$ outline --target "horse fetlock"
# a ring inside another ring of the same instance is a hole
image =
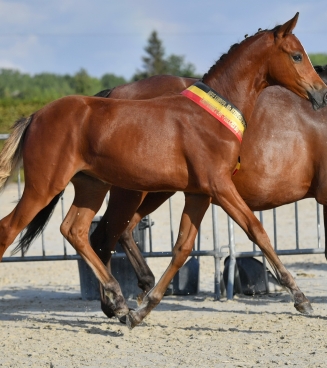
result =
[[[124,298],[122,294],[114,291],[112,289],[108,290],[108,288],[105,288],[104,291],[105,297],[108,297],[108,301],[104,300],[107,298],[101,300],[114,312],[115,316],[120,317],[126,315],[129,311],[129,309]]]
[[[293,278],[289,272],[287,271],[284,273],[279,272],[276,268],[275,271],[275,272],[277,279],[281,286],[282,286],[286,288],[290,291],[293,296],[295,295],[292,291],[295,287],[296,286]]]
[[[142,303],[146,294],[146,292],[141,292],[141,293],[137,295],[136,302],[137,300],[137,304],[139,307]]]
[[[129,313],[129,309],[126,303],[124,298],[121,296],[120,296],[116,298],[115,302],[115,306],[113,310],[114,313],[116,317],[120,318],[128,314]]]

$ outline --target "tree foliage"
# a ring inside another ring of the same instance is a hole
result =
[[[89,95],[93,95],[101,90],[114,87],[120,84],[127,83],[127,80],[113,74],[106,74],[99,79],[90,76],[85,69],[81,69],[74,75],[59,75],[51,73],[43,73],[32,76],[26,73],[22,73],[16,70],[6,69],[0,69],[0,133],[7,133],[15,121],[21,117],[30,115],[52,100],[68,95],[76,94]]]
[[[60,75],[49,73],[43,73],[32,76],[28,74],[22,73],[16,70],[6,69],[0,69],[0,102],[25,101],[46,102],[68,95],[77,94],[88,95],[92,95],[98,92],[102,89],[108,88],[112,88],[116,86],[128,82],[122,77],[115,76],[112,74],[105,74],[101,79],[95,78],[90,76],[85,69],[81,69],[74,76],[66,75]]]
[[[51,101],[67,95],[77,94],[88,95],[92,95],[104,89],[113,88],[119,85],[158,74],[168,74],[189,77],[201,77],[196,72],[196,68],[192,63],[186,62],[184,56],[173,54],[166,56],[163,44],[155,30],[150,35],[148,42],[145,48],[146,55],[142,57],[143,67],[142,71],[137,71],[130,81],[120,76],[110,73],[106,73],[100,78],[95,78],[89,75],[85,69],[81,69],[73,75],[59,75],[52,73],[43,73],[32,75],[15,70],[9,69],[0,69],[0,133],[4,133],[9,132],[9,128],[18,118],[29,115]]]
[[[196,69],[194,65],[185,61],[185,57],[183,56],[172,54],[166,57],[165,52],[162,41],[160,40],[156,31],[153,31],[149,37],[147,46],[144,48],[146,55],[142,57],[143,65],[143,71],[138,70],[132,79],[137,80],[149,77],[154,75],[165,74],[176,75],[186,77],[201,77],[196,74]]]
[[[327,54],[325,53],[318,53],[316,54],[310,54],[308,55],[313,65],[318,65],[322,66],[327,65]]]

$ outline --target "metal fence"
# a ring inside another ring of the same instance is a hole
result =
[[[245,235],[219,207],[211,205],[202,223],[191,255],[198,258],[205,257],[212,257],[214,266],[213,291],[219,300],[222,289],[222,276],[221,261],[229,255],[228,281],[226,287],[228,299],[232,299],[234,290],[234,283],[237,258],[252,257],[262,257],[266,285],[268,290],[269,286],[265,260],[257,246],[249,242]],[[324,253],[324,230],[321,226],[322,207],[313,200],[305,200],[299,202],[268,211],[255,213],[263,224],[274,246],[276,252],[279,256]],[[154,226],[145,226],[146,238],[146,245],[143,249],[143,255],[148,258],[171,257],[176,234],[178,230],[180,215],[183,205],[183,195],[179,193],[173,197],[165,204],[147,219],[148,224],[154,222]],[[56,211],[48,226],[56,226],[56,235],[52,238],[47,237],[47,229],[41,234],[40,238],[34,242],[27,254],[10,255],[10,251],[6,252],[2,262],[78,260],[79,256],[60,234],[59,227],[66,213],[66,197],[72,198],[73,187],[67,189]],[[9,207],[20,198],[23,185],[18,174],[17,185],[10,185],[0,197],[0,212],[1,218],[6,215]],[[124,253],[115,253],[113,257],[124,257]],[[105,201],[98,215],[105,209],[106,205]],[[8,135],[0,135],[0,139],[6,139]]]

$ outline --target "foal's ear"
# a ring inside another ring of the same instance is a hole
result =
[[[276,33],[277,38],[281,38],[288,34],[292,33],[292,32],[295,27],[296,26],[299,15],[299,12],[297,12],[293,18],[284,24],[280,26],[280,27]]]

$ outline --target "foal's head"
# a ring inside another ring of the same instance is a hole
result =
[[[302,97],[308,99],[312,102],[313,108],[316,109],[326,105],[327,99],[327,87],[314,69],[303,46],[292,32],[297,22],[299,13],[297,13],[293,18],[284,24],[273,29],[274,43],[269,56],[267,82],[271,85],[277,84],[285,87]]]
[[[314,108],[317,109],[325,105],[327,101],[327,87],[314,69],[301,43],[292,32],[298,21],[298,12],[291,20],[270,30],[260,30],[254,35],[246,38],[241,43],[233,45],[228,52],[222,56],[203,78],[204,83],[212,84],[212,88],[219,88],[222,93],[231,94],[232,90],[243,91],[243,94],[248,96],[260,93],[262,89],[270,85],[281,85],[305,99],[310,99]]]

